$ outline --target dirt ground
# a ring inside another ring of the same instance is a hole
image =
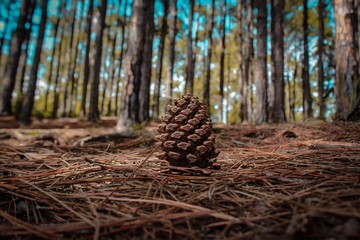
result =
[[[0,239],[360,239],[360,123],[328,123],[316,120],[295,124],[271,125],[256,126],[252,125],[230,126],[215,125],[214,129],[217,139],[216,146],[221,152],[217,161],[221,166],[220,170],[198,169],[176,169],[168,166],[167,162],[158,160],[153,154],[156,149],[156,121],[133,133],[119,134],[114,132],[116,118],[105,118],[95,124],[79,119],[65,119],[36,121],[28,129],[20,128],[12,117],[0,117]]]

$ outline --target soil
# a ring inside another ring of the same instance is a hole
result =
[[[214,129],[217,138],[216,146],[221,152],[217,160],[220,169],[177,168],[169,166],[167,162],[159,160],[153,154],[157,149],[155,137],[158,122],[153,121],[131,133],[115,133],[116,118],[104,118],[95,124],[79,119],[36,120],[30,127],[21,128],[12,117],[0,117],[0,239],[303,239],[359,239],[360,233],[360,124],[344,122],[330,123],[314,120],[293,124],[255,126],[251,125],[231,126],[215,124]]]

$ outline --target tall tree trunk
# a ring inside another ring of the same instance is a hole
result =
[[[85,60],[84,67],[84,76],[82,93],[82,97],[80,111],[80,115],[81,117],[85,117],[86,113],[86,107],[87,97],[88,85],[90,73],[90,59],[91,39],[92,20],[93,14],[93,8],[94,0],[90,0],[89,2],[89,6],[87,16],[87,26],[86,33],[87,31],[86,46]]]
[[[121,50],[119,60],[119,67],[118,76],[116,84],[115,99],[115,108],[114,115],[116,116],[118,115],[119,103],[118,99],[119,97],[120,87],[121,73],[123,62],[124,51],[125,37],[125,33],[127,22],[126,7],[127,9],[127,0],[125,0],[124,7],[124,11],[123,21],[121,25]]]
[[[134,0],[130,27],[129,32],[127,48],[125,71],[125,81],[123,86],[122,101],[120,112],[120,117],[118,121],[117,128],[118,131],[127,130],[134,124],[139,124],[148,116],[144,116],[144,106],[141,106],[145,97],[146,100],[146,96],[140,96],[142,92],[142,89],[146,88],[148,84],[147,80],[142,75],[145,71],[143,64],[151,66],[151,62],[145,62],[145,60],[152,59],[144,56],[146,42],[150,39],[145,35],[147,34],[146,30],[149,29],[149,17],[153,17],[150,10],[153,10],[154,0]],[[145,84],[145,87],[140,87]]]
[[[247,108],[246,113],[247,118],[246,119],[247,122],[252,122],[253,104],[253,93],[252,89],[253,81],[253,60],[254,56],[253,37],[253,6],[254,0],[250,0],[250,4],[247,8],[247,39],[248,41],[246,45],[246,57],[244,73],[245,73],[245,90],[246,92],[244,96],[245,97],[247,98],[245,107]]]
[[[295,116],[295,110],[296,92],[296,83],[298,72],[298,62],[295,56],[295,63],[293,77],[292,95],[292,101],[290,103],[290,110],[292,118],[291,118],[294,123],[296,119]]]
[[[318,0],[318,19],[319,25],[318,46],[318,96],[319,114],[319,118],[321,119],[325,119],[325,114],[326,108],[324,100],[324,68],[323,64],[324,46],[324,0]]]
[[[111,108],[112,98],[113,88],[115,77],[115,73],[116,69],[115,64],[116,54],[115,56],[116,51],[117,35],[117,30],[115,30],[115,32],[112,43],[112,48],[111,65],[111,73],[109,91],[109,97],[107,106],[107,110],[106,115],[108,115],[108,117],[111,113]]]
[[[187,61],[186,72],[185,93],[193,94],[194,82],[194,74],[193,55],[192,32],[193,20],[194,10],[195,0],[189,0],[190,2],[189,14],[188,21],[188,33],[186,47],[187,45],[186,63]]]
[[[207,29],[207,42],[208,40],[207,48],[206,69],[206,74],[204,90],[203,96],[204,100],[204,104],[206,105],[209,116],[210,114],[210,92],[211,72],[212,51],[213,43],[213,39],[212,35],[213,35],[214,22],[215,4],[215,0],[211,0],[211,7],[210,20]]]
[[[67,103],[69,109],[68,112],[68,116],[72,116],[74,115],[73,111],[74,103],[74,99],[76,99],[74,95],[74,92],[77,87],[78,83],[78,76],[75,80],[75,73],[77,66],[77,61],[79,49],[79,45],[81,36],[80,34],[76,34],[78,35],[75,44],[75,52],[73,58],[73,63],[71,71],[70,84],[71,82],[70,92],[70,96],[68,99],[68,105]],[[82,18],[82,13],[84,8],[85,0],[80,1],[82,2],[80,10],[80,16],[78,22],[78,27],[77,25],[78,32],[82,32],[81,28]]]
[[[140,105],[139,106],[139,118],[140,122],[144,122],[149,118],[150,102],[150,91],[152,63],[152,51],[154,31],[155,31],[154,26],[154,3],[147,3],[146,19],[145,24],[145,38],[143,54],[143,60],[141,68],[141,80],[139,100]]]
[[[71,9],[73,10],[69,13],[72,14],[72,19],[70,27],[70,41],[69,46],[67,49],[66,57],[67,61],[67,66],[66,71],[67,71],[63,97],[63,103],[61,111],[61,115],[62,117],[69,116],[68,104],[68,95],[69,85],[72,73],[71,74],[72,66],[72,61],[73,63],[72,54],[73,45],[74,33],[76,16],[77,8],[77,0],[72,0],[72,4]]]
[[[3,45],[5,41],[5,37],[7,32],[7,30],[9,26],[10,14],[9,14],[8,14],[5,20],[3,32],[3,34],[0,40],[0,65],[1,67],[2,53]],[[13,5],[13,0],[10,0],[8,3],[6,10],[9,13],[10,13],[11,7],[12,3]],[[0,89],[1,91],[1,87]]]
[[[25,77],[27,68],[27,59],[29,54],[28,51],[30,43],[32,26],[33,26],[32,17],[34,13],[35,9],[35,3],[34,3],[30,5],[29,12],[27,16],[27,22],[29,23],[29,27],[26,31],[24,42],[23,44],[27,43],[24,51],[23,61],[23,65],[20,79],[19,90],[19,94],[21,98],[23,97]],[[17,109],[19,110],[18,113],[22,112],[21,111],[21,109]]]
[[[33,108],[37,79],[38,70],[40,62],[43,42],[44,38],[47,18],[47,10],[48,0],[42,0],[41,3],[42,4],[41,9],[42,13],[41,14],[41,19],[38,36],[34,57],[33,64],[31,70],[29,84],[26,95],[25,95],[22,107],[22,111],[20,115],[20,120],[21,124],[28,125],[31,123],[31,113]]]
[[[255,76],[256,86],[256,121],[255,119],[256,124],[261,124],[267,122],[267,9],[266,0],[258,0],[257,3],[258,3],[257,28],[257,55]]]
[[[221,36],[220,43],[220,74],[219,91],[220,99],[219,103],[218,116],[218,121],[223,124],[223,110],[224,90],[224,72],[225,52],[226,44],[225,40],[226,36],[225,37],[226,29],[226,25],[225,27],[226,19],[226,0],[223,1],[221,8],[221,12],[222,18],[220,26],[220,32]]]
[[[162,20],[161,30],[160,34],[159,55],[158,69],[156,87],[154,96],[153,115],[154,118],[159,118],[160,100],[160,95],[161,83],[163,67],[163,58],[164,52],[165,40],[167,29],[167,19],[169,4],[168,0],[163,0],[164,14]]]
[[[271,0],[271,5],[272,19],[271,17],[272,25],[271,33],[272,47],[272,69],[274,93],[273,112],[273,121],[277,123],[286,122],[285,115],[284,82],[284,25],[284,10],[285,2],[282,0]]]
[[[59,90],[60,76],[61,60],[63,59],[62,56],[62,52],[63,46],[66,42],[63,43],[65,33],[65,29],[66,23],[64,20],[62,26],[64,27],[60,27],[61,32],[59,44],[57,62],[57,66],[55,78],[53,98],[53,104],[52,109],[51,118],[55,119],[57,116],[59,105]]]
[[[7,63],[3,79],[3,85],[2,102],[3,106],[0,112],[1,115],[12,115],[12,93],[13,93],[16,81],[16,76],[18,68],[21,52],[22,45],[24,41],[26,33],[26,29],[25,26],[27,22],[28,17],[33,1],[22,0],[21,3],[20,15],[18,19],[17,26],[16,30],[13,33],[11,41],[10,51],[9,55],[7,59]]]
[[[303,81],[303,117],[304,119],[311,118],[312,116],[312,100],[310,87],[309,72],[309,59],[308,38],[308,7],[307,0],[303,0],[303,48],[304,52],[303,63],[302,77]]]
[[[360,111],[355,109],[360,108],[360,90],[359,81],[360,75],[359,70],[360,68],[358,55],[359,47],[356,42],[357,41],[358,27],[357,29],[358,19],[357,12],[355,8],[355,0],[335,0],[334,2],[336,31],[336,77],[335,88],[336,110],[336,115],[337,119],[354,119],[355,113]]]
[[[52,83],[52,74],[54,63],[55,58],[57,37],[60,21],[61,18],[59,16],[56,21],[54,26],[54,30],[53,47],[51,57],[50,67],[49,71],[47,87],[45,95],[45,99],[44,112],[47,112],[48,106],[48,98],[50,91],[50,87]],[[60,8],[59,14],[61,15],[61,10]]]
[[[94,122],[99,119],[100,116],[99,111],[98,105],[99,97],[99,82],[101,66],[102,51],[103,39],[103,33],[105,28],[105,24],[107,4],[107,0],[103,0],[101,1],[100,12],[100,25],[97,30],[96,37],[95,55],[94,64],[93,74],[91,76],[91,87],[90,100],[89,113],[88,120]]]
[[[170,7],[170,13],[171,17],[170,18],[169,39],[169,47],[168,64],[166,74],[166,95],[167,103],[171,103],[170,102],[173,96],[172,92],[173,84],[173,74],[174,70],[175,54],[175,48],[177,29],[176,25],[177,23],[177,0],[172,0]],[[166,103],[165,106],[167,105]]]
[[[245,75],[244,59],[244,55],[245,47],[244,41],[243,16],[243,9],[245,5],[245,0],[238,0],[237,7],[238,16],[239,36],[238,35],[239,41],[239,81],[238,81],[240,97],[240,121],[243,122],[247,121],[248,117],[247,106],[248,102],[247,97],[248,99],[247,90],[247,83]]]
[[[113,60],[112,59],[112,54],[114,54],[116,52],[109,49],[105,49],[104,56],[104,60],[106,60],[102,62],[103,71],[106,73],[108,73],[111,71],[112,67]],[[110,84],[110,78],[104,76],[102,79],[102,83],[99,84],[102,85],[102,94],[100,108],[100,115],[103,115],[106,98],[106,94]],[[111,44],[109,43],[114,41],[111,40],[111,29],[110,25],[107,29],[107,44]],[[110,59],[111,64],[107,64],[107,59]],[[110,76],[110,74],[107,75]]]

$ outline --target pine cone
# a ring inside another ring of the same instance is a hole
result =
[[[167,160],[172,166],[187,167],[197,166],[202,168],[211,167],[219,153],[214,147],[215,137],[212,133],[212,125],[211,120],[207,114],[206,107],[195,97],[188,94],[184,94],[181,99],[175,99],[172,105],[167,105],[167,113],[162,116],[162,124],[159,124],[158,131],[161,134],[156,137],[161,143],[162,152],[155,153],[159,159]]]

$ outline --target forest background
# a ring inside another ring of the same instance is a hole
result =
[[[268,0],[191,0],[185,1],[153,0],[149,1],[133,0],[5,0],[0,3],[0,96],[1,115],[15,115],[20,122],[26,125],[31,122],[31,115],[40,118],[85,117],[94,122],[102,116],[120,116],[119,125],[130,126],[141,123],[150,118],[158,118],[164,113],[166,104],[173,98],[179,97],[186,92],[196,95],[207,105],[213,121],[233,124],[243,122],[253,123],[299,121],[310,118],[356,120],[358,115],[360,90],[359,83],[359,46],[360,40],[358,18],[360,14],[360,3],[356,0]]]

